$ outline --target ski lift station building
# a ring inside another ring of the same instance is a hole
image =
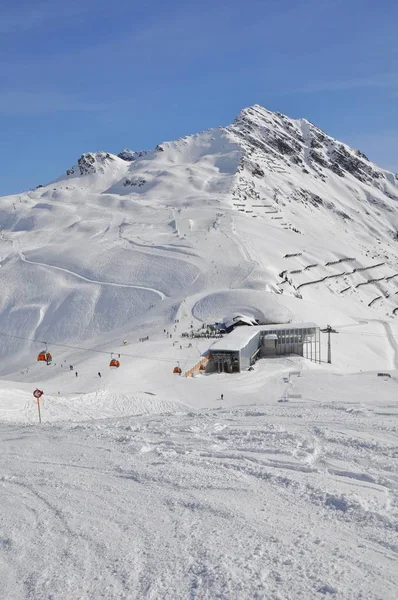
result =
[[[314,323],[286,323],[280,324],[236,327],[232,332],[213,344],[210,349],[212,370],[219,372],[238,372],[246,370],[260,358],[272,357],[284,355],[299,355],[314,362],[320,362],[320,327]]]

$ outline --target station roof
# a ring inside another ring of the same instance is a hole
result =
[[[275,324],[252,326],[240,326],[235,328],[230,334],[226,334],[222,339],[215,342],[210,348],[210,352],[215,351],[224,352],[237,352],[243,348],[255,337],[264,332],[291,330],[298,330],[314,328],[319,328],[317,324],[310,322],[306,322],[302,323],[293,323]]]

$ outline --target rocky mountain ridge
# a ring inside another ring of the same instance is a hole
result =
[[[389,193],[384,183],[388,182],[396,188],[396,194],[391,194],[393,199],[398,200],[398,174],[393,174],[374,165],[363,152],[336,140],[305,119],[293,120],[280,113],[273,113],[260,106],[256,105],[242,110],[231,126],[225,128],[239,138],[249,154],[255,156],[257,151],[273,157],[288,166],[293,165],[298,165],[304,174],[315,176],[325,180],[328,170],[342,177],[349,174],[360,181],[377,187],[385,193]]]
[[[231,125],[217,129],[239,146],[242,152],[242,157],[236,172],[242,171],[246,165],[255,178],[266,178],[269,170],[293,169],[312,179],[324,182],[333,174],[343,179],[350,175],[359,182],[380,191],[391,200],[398,201],[398,174],[394,174],[372,163],[364,153],[336,140],[304,118],[295,120],[277,112],[271,112],[260,106],[255,105],[242,110]],[[167,144],[157,146],[155,150],[134,151],[126,148],[116,156],[104,151],[82,154],[75,166],[66,171],[67,176],[85,175],[105,172],[109,164],[120,158],[128,164],[127,170],[134,169],[134,164],[142,158],[147,159],[157,152],[167,151]],[[134,178],[127,177],[123,186],[142,185],[143,177],[138,178],[136,185]],[[186,139],[197,136],[187,136],[178,140],[175,144],[186,143]]]

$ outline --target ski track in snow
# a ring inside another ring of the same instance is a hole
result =
[[[100,281],[91,279],[77,273],[66,268],[53,265],[46,263],[39,262],[30,260],[26,258],[22,252],[19,252],[19,256],[23,262],[44,267],[47,268],[56,270],[67,273],[77,278],[90,283],[108,286],[120,287],[125,288],[140,289],[146,291],[152,292],[159,296],[162,300],[167,297],[164,293],[159,290],[152,288],[143,286],[124,283],[119,283],[107,281]]]
[[[398,556],[397,530],[398,482],[389,469],[398,449],[383,437],[384,417],[340,411],[329,405],[292,404],[269,407],[242,407],[79,424],[37,427],[0,425],[2,450],[0,461],[0,502],[8,517],[3,522],[0,544],[1,568],[0,594],[2,598],[24,599],[73,598],[223,599],[227,600],[261,598],[317,599],[329,594],[339,600],[369,599],[395,600],[398,578],[395,567]],[[309,420],[324,424],[315,428]]]
[[[390,323],[383,321],[382,321],[384,328],[385,328],[388,339],[394,353],[394,368],[398,370],[398,344],[395,337],[394,336]]]
[[[390,323],[386,321],[379,319],[366,319],[366,321],[362,320],[357,321],[360,322],[366,323],[368,322],[377,323],[382,325],[386,333],[387,342],[391,348],[393,355],[393,359],[392,361],[394,369],[398,369],[398,344]]]

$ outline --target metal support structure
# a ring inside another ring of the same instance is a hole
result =
[[[329,325],[326,325],[328,326],[324,329],[319,330],[323,333],[327,333],[328,335],[328,358],[327,360],[328,364],[331,364],[331,338],[330,334],[333,333],[339,333]]]

